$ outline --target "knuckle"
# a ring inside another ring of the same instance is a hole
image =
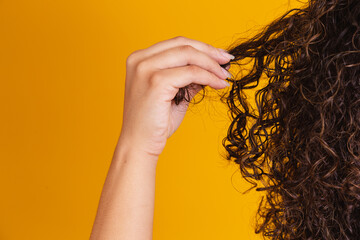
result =
[[[180,52],[184,52],[187,53],[191,51],[193,51],[194,48],[190,45],[182,45],[178,47]]]
[[[210,44],[206,43],[204,43],[204,45],[207,53],[208,52],[210,54],[214,54],[212,55],[216,56],[220,55],[219,50],[215,47]]]
[[[223,59],[223,57],[220,53],[218,48],[215,47],[211,45],[208,45],[209,52],[213,54],[215,56],[219,56],[220,54]]]
[[[187,40],[187,38],[182,36],[177,36],[173,38],[175,41],[182,42],[186,42]]]
[[[221,67],[216,61],[209,57],[207,57],[205,58],[203,63],[206,69],[216,72],[219,68],[219,71]]]
[[[137,50],[133,52],[127,57],[126,62],[126,64],[127,66],[132,65],[136,62],[137,56],[139,54],[140,50]]]
[[[206,49],[207,47],[209,51],[211,51],[218,52],[217,48],[211,45],[212,44],[205,43]]]
[[[160,84],[162,77],[162,76],[161,72],[157,71],[159,72],[154,72],[149,78],[149,83],[150,87],[153,87],[151,88],[158,86]]]
[[[148,62],[144,60],[145,61],[141,61],[136,64],[136,72],[139,73],[143,73],[147,71],[148,67]]]
[[[178,47],[179,55],[182,55],[185,60],[188,61],[192,58],[196,57],[193,55],[194,51],[194,48],[192,46],[188,45],[182,45]]]
[[[187,68],[188,71],[191,75],[198,74],[201,72],[200,68],[194,65],[189,65]]]

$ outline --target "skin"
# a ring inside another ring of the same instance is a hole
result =
[[[174,38],[159,42],[145,49],[138,50],[129,55],[126,62],[126,75],[123,120],[121,132],[103,188],[91,234],[90,240],[148,240],[152,239],[155,187],[155,176],[158,159],[165,146],[167,140],[179,127],[187,111],[189,103],[185,102],[177,105],[171,101],[180,88],[194,83],[196,87],[190,95],[194,96],[201,89],[200,84],[209,86],[215,89],[221,89],[227,86],[224,80],[229,77],[219,65],[229,62],[232,55],[225,57],[221,50],[203,42],[179,36]]]

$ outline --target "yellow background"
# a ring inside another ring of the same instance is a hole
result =
[[[0,129],[0,180],[1,186],[0,209],[0,240],[88,239],[90,234],[101,191],[121,127],[122,115],[126,57],[136,49],[145,48],[159,41],[181,35],[209,43],[217,47],[225,48],[238,37],[246,36],[255,31],[245,32],[249,29],[259,28],[292,7],[302,5],[296,1],[282,0],[250,0],[196,1],[140,0],[134,1],[94,0],[0,0],[0,104],[1,108]],[[221,140],[225,136],[228,125],[225,106],[217,103],[203,102],[187,114],[179,129],[170,139],[158,162],[156,182],[156,197],[154,223],[154,240],[243,239],[260,239],[253,232],[253,219],[259,198],[255,190],[244,196],[236,190],[245,191],[249,185],[242,180],[236,166],[229,165],[220,155],[222,151]]]

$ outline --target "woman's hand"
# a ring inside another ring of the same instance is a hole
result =
[[[220,89],[226,87],[228,83],[222,80],[232,76],[219,65],[229,62],[232,56],[224,51],[202,42],[180,36],[157,43],[145,49],[138,50],[134,52],[127,58],[126,67],[126,74],[124,108],[122,129],[120,139],[125,144],[135,145],[137,151],[142,151],[147,154],[158,156],[161,154],[168,138],[176,131],[184,117],[189,103],[184,101],[177,105],[172,101],[179,89],[190,84],[194,85],[194,89],[190,91],[192,97],[201,89],[201,85],[207,85],[215,89]]]
[[[153,220],[155,189],[155,181],[157,160],[163,149],[168,138],[176,131],[184,117],[188,106],[188,102],[182,102],[177,106],[172,100],[180,88],[194,83],[194,88],[190,96],[193,96],[201,89],[200,85],[207,85],[216,89],[224,88],[226,84],[222,79],[229,77],[219,65],[227,63],[231,59],[231,55],[223,56],[222,51],[207,44],[194,40],[181,37],[178,37],[157,43],[146,49],[136,51],[127,58],[124,110],[122,130],[120,135],[103,189],[90,239],[95,240],[119,239],[126,240],[143,240],[152,239]]]

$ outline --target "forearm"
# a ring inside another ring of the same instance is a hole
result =
[[[141,153],[136,150],[136,146],[130,146],[123,143],[119,140],[104,184],[96,216],[91,235],[90,240],[113,240],[117,239],[126,240],[148,240],[152,239],[153,216],[154,210],[155,184],[155,177],[157,157]]]

